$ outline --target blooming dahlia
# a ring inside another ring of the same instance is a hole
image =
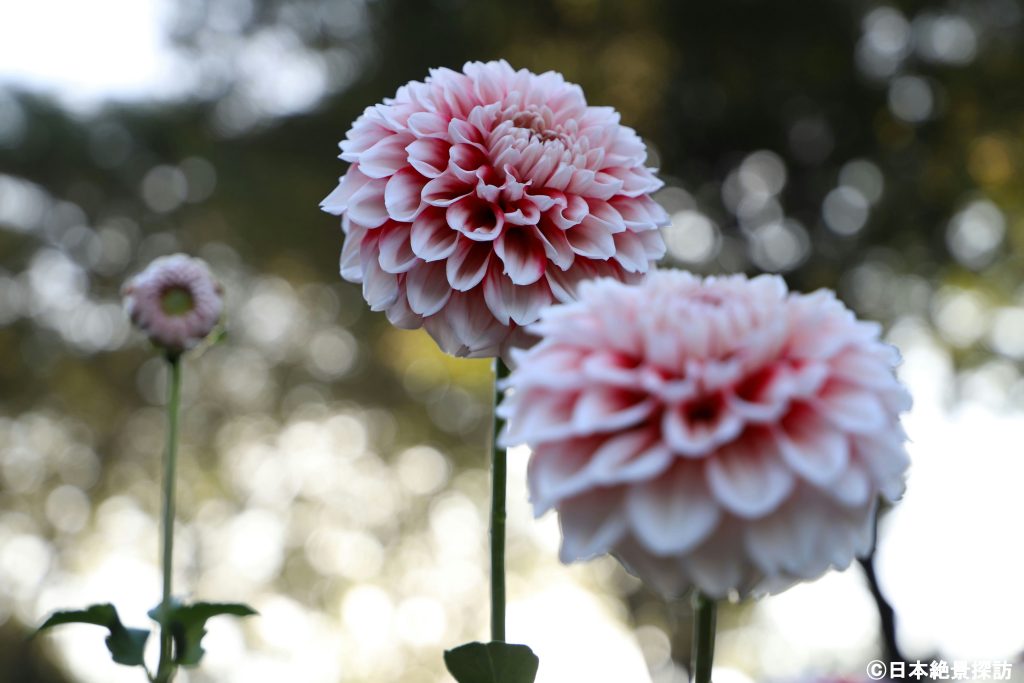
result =
[[[384,310],[392,324],[408,329],[424,326],[445,352],[470,357],[496,356],[508,345],[520,327],[535,321],[542,306],[572,299],[578,282],[598,275],[634,281],[665,253],[658,227],[668,222],[664,210],[648,196],[662,184],[645,165],[646,147],[633,130],[619,124],[619,116],[612,108],[588,106],[580,88],[553,71],[538,75],[498,62],[466,64],[462,72],[434,69],[425,82],[410,82],[384,103],[366,109],[341,144],[341,159],[352,163],[336,189],[321,203],[324,210],[341,216],[346,237],[341,256],[341,276],[362,284],[364,296],[373,310]]]
[[[609,552],[662,593],[673,597],[695,587],[711,597],[782,590],[796,581],[815,578],[831,567],[846,568],[854,556],[869,552],[878,494],[892,501],[902,494],[908,460],[898,413],[909,409],[910,396],[893,375],[898,353],[879,339],[879,325],[858,321],[830,292],[791,294],[777,276],[700,278],[678,271],[656,271],[637,287],[605,279],[582,284],[578,302],[546,308],[530,330],[542,340],[530,350],[512,353],[516,363],[500,413],[509,420],[505,442],[530,444],[529,485],[536,514],[557,509],[563,534],[561,557],[566,563]]]
[[[125,307],[133,323],[148,336],[155,345],[173,354],[179,354],[198,345],[216,326],[220,320],[223,306],[221,286],[211,273],[205,261],[182,254],[156,258],[141,272],[125,283],[122,289]]]

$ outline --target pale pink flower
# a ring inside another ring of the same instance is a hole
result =
[[[519,327],[534,322],[543,305],[572,299],[578,281],[600,275],[636,281],[665,251],[658,227],[667,223],[667,213],[647,195],[663,185],[644,164],[647,149],[633,130],[623,126],[612,108],[587,106],[581,89],[553,71],[538,75],[499,62],[467,63],[462,72],[434,69],[425,82],[410,82],[384,103],[366,109],[341,144],[341,159],[352,163],[336,189],[320,204],[325,211],[341,216],[346,238],[340,259],[343,278],[362,283],[364,296],[373,310],[384,310],[392,323],[403,328],[424,327],[444,350],[457,356],[497,356],[516,336]]]
[[[909,408],[910,396],[894,377],[897,351],[879,340],[879,325],[860,321],[829,292],[791,294],[778,276],[699,278],[680,271],[655,271],[641,285],[629,286],[605,278],[582,284],[578,302],[546,308],[529,330],[542,339],[533,349],[512,351],[516,363],[500,413],[509,420],[504,443],[530,445],[529,486],[535,513],[558,510],[563,535],[561,557],[566,563],[610,552],[664,595],[677,596],[694,587],[715,598],[781,590],[798,581],[816,578],[830,567],[842,568],[869,551],[878,496],[893,500],[902,494],[908,460],[898,414]]]
[[[126,309],[133,323],[148,336],[155,345],[173,354],[177,354],[197,346],[218,324],[222,311],[222,290],[204,261],[180,253],[155,259],[141,272],[125,283],[122,291]]]

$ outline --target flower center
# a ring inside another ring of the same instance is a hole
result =
[[[184,287],[178,286],[171,286],[161,292],[160,301],[161,309],[165,314],[175,316],[185,315],[193,310],[194,304],[192,295],[190,290]]]
[[[532,110],[526,110],[518,113],[512,118],[512,122],[515,127],[526,130],[543,141],[561,139],[562,135],[559,132],[549,129],[547,122],[544,117],[540,112]]]

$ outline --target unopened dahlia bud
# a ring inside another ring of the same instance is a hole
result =
[[[880,341],[878,324],[859,321],[831,292],[791,293],[777,276],[700,278],[678,271],[657,271],[635,287],[604,278],[582,284],[578,302],[545,308],[531,330],[541,341],[529,350],[512,353],[516,363],[500,413],[508,419],[507,444],[527,443],[533,451],[529,467],[530,496],[537,514],[557,509],[563,537],[560,557],[567,562],[609,553],[663,594],[675,597],[695,587],[713,598],[779,591],[799,581],[817,578],[831,567],[846,568],[855,556],[869,553],[878,499],[894,500],[902,494],[908,461],[899,415],[910,407],[910,395],[895,378],[896,350]]]
[[[133,323],[148,336],[154,344],[172,354],[179,354],[196,346],[214,330],[220,320],[223,306],[222,289],[203,260],[182,254],[156,258],[147,268],[124,284],[122,291],[126,309]]]

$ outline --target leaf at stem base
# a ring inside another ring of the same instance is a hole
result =
[[[121,623],[115,607],[109,603],[91,605],[84,610],[67,610],[55,612],[37,629],[35,633],[63,624],[76,623],[91,624],[106,627],[110,632],[105,641],[114,662],[130,666],[144,666],[143,654],[150,631],[143,629],[127,628]]]
[[[540,660],[526,645],[497,642],[480,643],[473,642],[445,651],[444,656],[446,667],[458,683],[534,683]]]
[[[242,617],[254,615],[258,613],[247,605],[239,603],[212,603],[204,602],[189,604],[183,604],[173,600],[167,613],[163,614],[162,605],[153,608],[148,615],[163,626],[170,629],[174,645],[174,664],[191,667],[198,665],[205,652],[201,645],[202,640],[206,633],[205,625],[207,620],[215,616],[228,615]]]

